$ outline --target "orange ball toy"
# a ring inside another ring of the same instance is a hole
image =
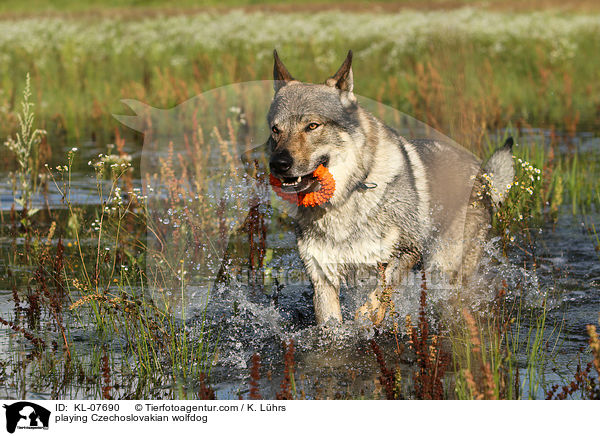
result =
[[[326,167],[322,165],[319,165],[312,175],[317,179],[320,185],[320,190],[313,192],[296,194],[283,192],[281,188],[282,182],[271,174],[270,177],[270,182],[276,194],[283,199],[293,204],[306,207],[312,207],[323,204],[333,197],[335,190],[335,181],[332,175]]]

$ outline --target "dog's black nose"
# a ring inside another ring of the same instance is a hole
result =
[[[272,153],[270,160],[270,165],[271,171],[276,173],[283,174],[291,168],[293,163],[293,159],[290,153],[285,149]]]

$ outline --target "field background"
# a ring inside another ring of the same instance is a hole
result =
[[[385,103],[434,126],[466,146],[480,152],[483,132],[517,123],[564,130],[597,130],[600,104],[600,83],[597,79],[600,15],[588,14],[596,2],[526,2],[499,2],[441,1],[411,2],[341,5],[330,3],[299,7],[284,4],[273,7],[242,2],[216,7],[203,3],[196,10],[191,2],[165,3],[117,2],[49,2],[20,3],[8,1],[1,4],[0,27],[0,109],[9,116],[23,87],[25,72],[30,72],[43,128],[59,140],[51,144],[94,139],[107,142],[116,125],[110,115],[121,111],[120,98],[136,98],[156,107],[169,108],[203,91],[235,82],[271,79],[271,52],[275,46],[293,74],[304,80],[321,82],[337,68],[348,49],[354,49],[356,93]],[[0,128],[3,137],[15,130],[16,118],[9,118]]]

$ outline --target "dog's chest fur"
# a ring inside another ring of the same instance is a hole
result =
[[[375,217],[368,217],[366,213],[350,206],[355,202],[351,201],[346,205],[336,210],[330,210],[317,219],[305,226],[300,225],[298,241],[299,252],[304,259],[312,259],[320,265],[326,265],[330,268],[335,267],[343,269],[347,267],[361,264],[374,265],[385,260],[391,256],[401,236],[397,226],[387,224]]]
[[[300,254],[309,271],[317,267],[330,278],[338,273],[360,266],[374,266],[381,262],[386,263],[398,248],[418,245],[427,219],[418,219],[426,209],[423,196],[419,197],[414,189],[406,189],[410,184],[410,178],[415,178],[406,154],[395,138],[379,138],[375,147],[364,147],[364,153],[368,154],[371,164],[365,181],[376,184],[375,189],[353,188],[351,192],[343,196],[345,200],[335,202],[323,209],[303,211],[298,217],[298,246]],[[356,167],[347,160],[330,168],[334,178],[338,179],[352,172]]]

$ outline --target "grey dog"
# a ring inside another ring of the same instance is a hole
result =
[[[427,270],[441,271],[454,282],[466,281],[476,269],[481,257],[483,243],[488,235],[493,209],[502,202],[514,177],[512,157],[512,137],[491,157],[483,169],[475,156],[461,148],[434,140],[408,140],[359,105],[353,91],[352,54],[351,50],[338,71],[322,84],[303,83],[294,79],[274,51],[274,96],[268,115],[271,136],[268,141],[271,174],[280,181],[282,191],[296,196],[320,190],[320,183],[313,173],[321,164],[326,167],[335,181],[335,194],[324,204],[314,207],[299,206],[297,210],[297,240],[299,252],[313,285],[315,317],[318,324],[342,321],[339,294],[341,285],[351,270],[367,266],[378,272],[378,284],[356,313],[378,323],[385,317],[387,290],[398,286],[416,264]]]

